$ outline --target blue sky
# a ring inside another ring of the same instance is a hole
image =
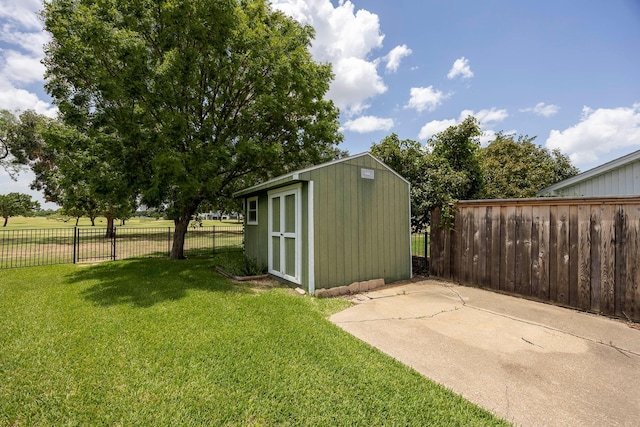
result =
[[[537,137],[536,142],[545,147],[561,149],[583,171],[607,161],[640,149],[640,0],[581,1],[450,0],[394,0],[331,1],[327,0],[272,0],[272,6],[317,29],[312,52],[317,61],[331,62],[336,77],[327,96],[340,107],[345,149],[353,153],[361,152],[391,133],[425,143],[430,136],[472,114],[481,120],[484,144],[499,130]],[[48,38],[36,16],[42,0],[1,0],[0,5],[0,107],[19,112],[28,108],[53,116],[55,112],[43,90],[42,44]],[[29,173],[23,173],[16,183],[0,170],[0,192],[17,191],[28,192]]]

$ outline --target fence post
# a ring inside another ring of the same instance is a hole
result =
[[[77,246],[78,242],[77,235],[78,228],[76,225],[73,230],[73,264],[76,264],[77,262]]]
[[[112,260],[116,261],[116,231],[117,229],[114,225],[113,229],[112,238]]]
[[[215,226],[216,225],[212,226],[213,234],[213,243],[212,252],[214,253],[216,252],[215,237]]]
[[[424,255],[425,259],[428,259],[428,255],[429,241],[430,233],[426,230],[425,229],[425,233],[424,244],[425,244],[424,251]]]
[[[171,227],[167,227],[168,229],[168,249],[167,256],[170,257],[171,253]]]

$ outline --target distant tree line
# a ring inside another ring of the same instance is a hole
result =
[[[387,164],[411,183],[412,209],[412,227],[416,230],[424,230],[430,223],[430,213],[434,207],[441,207],[446,225],[452,220],[456,202],[460,200],[471,199],[535,197],[538,191],[557,182],[576,175],[579,171],[571,162],[569,158],[558,150],[550,150],[534,144],[535,137],[508,135],[500,132],[486,147],[481,147],[480,141],[481,131],[477,120],[470,116],[459,124],[431,137],[425,146],[416,141],[408,139],[402,140],[395,134],[385,137],[381,142],[372,144],[371,153]]]

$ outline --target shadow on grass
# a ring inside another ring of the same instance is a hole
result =
[[[85,299],[99,306],[109,306],[123,304],[131,304],[138,307],[150,307],[160,302],[178,300],[186,296],[188,290],[202,290],[214,292],[227,292],[244,293],[251,292],[251,287],[247,285],[237,285],[215,272],[211,265],[211,261],[206,259],[193,259],[176,261],[167,259],[133,259],[124,261],[106,262],[93,265],[82,266],[66,279],[68,283],[85,283],[89,285],[81,294]]]

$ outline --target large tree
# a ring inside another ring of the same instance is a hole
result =
[[[47,89],[59,109],[63,121],[96,141],[102,158],[140,198],[144,205],[165,210],[177,224],[170,258],[182,258],[184,238],[190,220],[204,200],[215,204],[221,198],[228,197],[240,182],[248,183],[338,156],[336,145],[341,139],[338,129],[338,111],[331,102],[323,99],[332,78],[330,65],[314,63],[308,49],[314,33],[311,27],[301,25],[281,13],[272,11],[266,0],[50,0],[45,6],[43,14],[46,29],[53,39],[46,49]]]
[[[485,184],[485,194],[487,198],[512,198],[535,197],[540,190],[553,184],[576,175],[579,171],[571,162],[569,158],[557,149],[550,150],[534,144],[535,137],[506,135],[498,132],[494,141],[490,142],[488,146],[479,150],[479,157],[484,174]]]
[[[31,196],[27,194],[13,192],[8,194],[0,195],[0,217],[4,218],[3,227],[6,227],[10,217],[21,216],[31,216],[35,215],[35,212],[40,209],[40,205],[38,201],[32,200]]]

